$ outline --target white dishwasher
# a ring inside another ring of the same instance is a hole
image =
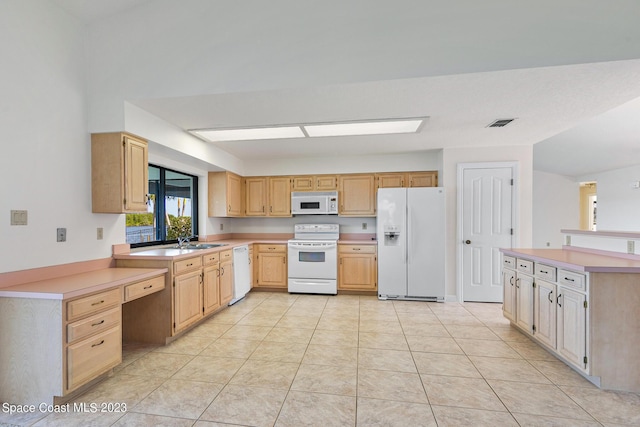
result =
[[[234,304],[243,298],[249,291],[251,286],[250,279],[249,254],[248,245],[233,247],[233,261],[234,283],[234,294],[233,298],[229,303],[229,305]]]

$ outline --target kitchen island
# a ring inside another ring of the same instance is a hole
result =
[[[640,366],[637,362],[640,347],[640,257],[631,255],[614,256],[604,255],[589,250],[565,248],[561,249],[501,249],[503,256],[503,267],[502,282],[504,290],[503,314],[513,325],[547,348],[553,354],[594,383],[604,389],[640,392]]]

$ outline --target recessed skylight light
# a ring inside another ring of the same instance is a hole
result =
[[[277,139],[296,138],[304,138],[304,134],[299,126],[280,126],[278,127],[244,128],[234,129],[221,129],[199,130],[192,130],[191,132],[205,139],[213,142],[249,140]]]
[[[310,137],[344,136],[361,135],[388,134],[403,133],[414,133],[418,131],[424,119],[413,119],[411,120],[390,120],[380,121],[360,122],[338,123],[303,125],[304,129]]]
[[[297,124],[265,127],[226,129],[208,129],[190,130],[190,132],[208,141],[215,142],[251,140],[283,139],[290,138],[320,137],[343,136],[388,134],[417,133],[423,125],[426,117],[415,118],[342,122]]]

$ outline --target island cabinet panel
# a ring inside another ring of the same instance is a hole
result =
[[[550,253],[549,259],[529,259],[510,256],[515,250],[503,255],[504,316],[561,360],[591,381],[605,389],[640,392],[640,366],[637,362],[640,346],[640,268],[634,267],[634,261],[617,260],[613,257],[601,257],[591,254],[582,255],[572,251],[571,260],[576,266],[575,270],[567,268],[567,263],[563,261],[567,255],[564,251],[524,250],[520,251]],[[531,275],[525,272],[533,272],[533,298],[519,301],[514,284],[522,285],[523,281],[517,278]],[[529,318],[529,312],[533,313],[532,328],[518,319]],[[581,258],[585,260],[584,266],[577,264]]]

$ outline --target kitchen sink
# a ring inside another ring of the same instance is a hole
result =
[[[227,244],[189,244],[187,245],[182,247],[178,246],[175,246],[175,248],[186,249],[196,249],[194,250],[209,249],[223,246],[227,246]]]

